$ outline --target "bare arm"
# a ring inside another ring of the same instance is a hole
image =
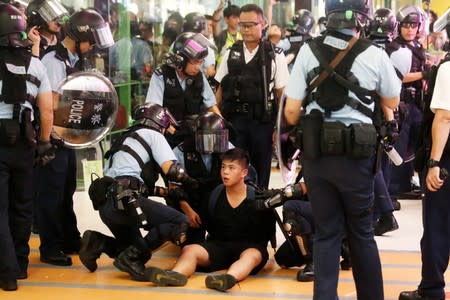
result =
[[[37,105],[39,109],[40,113],[40,141],[49,141],[52,128],[53,124],[53,107],[52,94],[50,91],[48,92],[39,93],[37,97]]]
[[[413,82],[419,80],[423,79],[423,75],[422,72],[414,72],[410,73],[407,73],[403,78],[402,82],[405,83]]]
[[[219,6],[217,8],[214,12],[213,15],[213,33],[214,37],[216,37],[220,35],[221,31],[221,29],[219,25],[225,5],[225,0],[220,0]]]
[[[300,112],[302,103],[303,102],[295,99],[293,99],[288,97],[286,100],[286,105],[284,109],[284,115],[288,124],[291,125],[296,125],[298,122],[300,116]]]
[[[400,98],[399,96],[393,96],[395,97],[388,98],[380,97],[381,99],[381,103],[383,111],[387,108],[393,110],[397,108],[399,104]]]
[[[218,107],[221,107],[222,103],[222,87],[220,84],[216,91],[215,98],[216,96],[216,102]]]
[[[210,112],[213,112],[221,116],[222,116],[220,111],[217,105],[215,105],[208,108],[209,113]]]

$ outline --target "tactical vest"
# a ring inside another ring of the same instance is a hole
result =
[[[312,39],[312,37],[308,34],[305,35],[292,35],[288,37],[291,46],[290,47],[285,53],[285,55],[292,54],[294,54],[294,58],[291,62],[293,65],[295,61],[297,56],[300,49],[303,45],[306,42]]]
[[[185,116],[199,114],[203,101],[202,92],[204,87],[203,78],[203,73],[201,72],[192,77],[185,78],[186,86],[184,92],[179,82],[175,69],[166,65],[163,65],[156,70],[155,69],[155,74],[163,76],[164,84],[163,106],[168,108],[171,113],[175,118],[175,119],[180,121],[185,119]]]
[[[401,48],[408,48],[412,53],[412,59],[410,73],[415,72],[421,72],[424,70],[425,60],[426,62],[425,50],[420,43],[416,40],[413,41],[414,46],[400,37],[398,37],[386,46],[386,52],[390,55],[397,50]],[[423,88],[422,80],[417,80],[412,82],[402,84],[402,96],[403,96],[406,90],[411,87],[415,89],[415,94],[419,95]],[[415,100],[417,99],[405,99],[402,97],[402,101]]]
[[[280,53],[283,51],[279,48],[275,48],[270,42],[265,41],[261,42],[256,54],[249,63],[245,63],[243,41],[237,41],[230,49],[229,56],[227,62],[229,72],[222,80],[222,86],[223,112],[226,119],[237,114],[242,114],[247,116],[252,119],[262,120],[267,115],[274,117],[276,111],[275,98],[272,75],[272,63],[275,58],[275,52]],[[269,111],[265,112],[264,87],[267,87],[268,102],[271,106]],[[262,68],[265,67],[266,79],[266,83],[263,82],[263,75]]]
[[[112,167],[113,162],[114,154],[120,151],[123,151],[131,155],[138,163],[141,169],[141,177],[144,181],[147,187],[150,192],[154,190],[155,184],[158,179],[161,170],[159,166],[154,159],[152,153],[150,145],[135,131],[144,128],[157,131],[157,130],[150,128],[138,125],[136,125],[123,132],[121,136],[117,139],[111,147],[105,154],[105,159],[109,159],[109,167]],[[147,152],[149,156],[149,160],[146,164],[144,162],[137,152],[127,145],[124,144],[125,139],[129,137],[134,139],[140,143]]]
[[[32,56],[30,52],[26,49],[0,47],[0,81],[2,81],[2,88],[0,96],[0,102],[4,102],[7,104],[13,104],[13,119],[19,120],[20,111],[20,105],[28,101],[35,107],[36,97],[28,93],[26,83],[27,81],[35,85],[39,89],[41,83],[39,79],[28,73],[28,68],[29,68]]]
[[[314,101],[325,111],[325,116],[330,116],[331,112],[341,110],[345,104],[360,112],[370,118],[372,118],[373,114],[372,110],[362,104],[371,105],[374,101],[373,96],[375,92],[366,89],[360,86],[358,80],[350,70],[357,56],[368,48],[373,45],[370,41],[359,38],[351,49],[328,77],[318,86],[317,91],[310,93],[304,102],[305,107],[310,103]],[[313,39],[308,42],[312,52],[318,60],[320,65],[312,70],[307,75],[307,82],[311,83],[315,77],[319,75],[323,70],[329,67],[329,63],[334,59],[340,50],[323,43],[328,35]],[[333,31],[332,37],[348,41],[353,37]],[[349,96],[349,90],[353,92],[357,97],[359,101]]]
[[[184,149],[183,144],[179,146],[183,152],[184,156],[185,168],[191,177],[197,179],[200,185],[198,192],[193,195],[189,195],[190,197],[190,203],[197,207],[201,205],[209,199],[209,194],[217,185],[221,183],[220,171],[221,169],[221,163],[220,154],[212,153],[212,160],[211,171],[207,170],[200,153],[194,149]]]

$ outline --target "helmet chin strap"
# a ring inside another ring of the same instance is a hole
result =
[[[76,41],[75,46],[76,48],[76,52],[79,58],[78,64],[80,71],[83,71],[84,69],[84,63],[83,54],[81,53],[80,44],[81,43],[80,41]]]

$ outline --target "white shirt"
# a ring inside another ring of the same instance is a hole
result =
[[[450,90],[449,86],[450,82],[450,61],[449,61],[442,64],[439,68],[436,79],[432,100],[430,106],[431,111],[435,112],[436,109],[442,109],[450,111]]]

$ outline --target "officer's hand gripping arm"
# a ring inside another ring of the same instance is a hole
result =
[[[199,185],[197,180],[193,178],[190,177],[185,171],[179,163],[173,163],[170,167],[166,175],[168,180],[179,182],[183,183],[183,185],[192,189],[197,189]]]

